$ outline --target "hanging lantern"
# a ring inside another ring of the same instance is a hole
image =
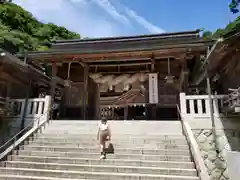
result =
[[[174,82],[174,76],[171,75],[170,66],[170,60],[168,57],[168,74],[165,78],[167,84],[173,84]]]
[[[165,79],[167,84],[173,84],[174,82],[174,76],[166,76]]]
[[[71,85],[71,81],[67,80],[64,80],[64,86],[66,87],[70,87]]]
[[[71,86],[70,75],[71,66],[71,62],[69,63],[68,64],[68,69],[67,74],[67,78],[68,79],[64,80],[64,86],[66,87],[70,87]]]

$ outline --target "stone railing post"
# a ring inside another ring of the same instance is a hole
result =
[[[186,94],[184,93],[180,93],[180,105],[181,115],[184,121],[184,117],[186,116],[187,112],[186,99],[187,101],[186,96]]]
[[[44,115],[44,120],[48,120],[50,117],[51,103],[52,103],[51,98],[51,96],[45,96],[45,100]]]

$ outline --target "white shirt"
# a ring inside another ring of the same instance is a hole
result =
[[[102,131],[104,131],[108,129],[108,123],[106,122],[105,124],[101,122],[99,124],[99,129]]]

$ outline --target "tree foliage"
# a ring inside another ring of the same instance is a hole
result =
[[[231,0],[231,3],[229,5],[230,11],[235,14],[239,12],[239,8],[240,0]]]
[[[81,38],[79,34],[72,32],[63,27],[50,23],[44,24],[35,19],[32,14],[28,12],[19,6],[15,4],[10,2],[0,3],[0,46],[4,49],[13,53],[37,50],[45,50],[49,47],[51,40],[68,39],[76,39]]]
[[[229,36],[238,32],[240,32],[240,16],[238,17],[233,21],[228,24],[225,28],[221,29],[222,28],[217,29],[214,33],[210,31],[204,31],[202,35],[203,38],[206,39],[216,39]]]

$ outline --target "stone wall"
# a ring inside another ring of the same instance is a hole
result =
[[[231,116],[227,116],[222,113],[224,97],[224,95],[216,95],[212,96],[213,102],[213,113],[216,130],[216,140],[215,138],[215,134],[213,134],[209,99],[208,95],[187,95],[184,93],[180,93],[180,106],[182,119],[189,124],[197,142],[203,159],[208,170],[208,172],[212,180],[225,180],[229,179],[229,172],[233,172],[232,169],[229,171],[228,166],[233,163],[229,160],[227,164],[227,156],[229,152],[236,151],[240,151],[240,116],[233,115]],[[220,150],[218,154],[216,150]]]
[[[225,149],[220,149],[220,153],[218,155],[216,152],[215,144],[213,135],[212,130],[208,130],[200,129],[198,130],[193,130],[194,134],[195,137],[198,143],[200,150],[209,174],[213,180],[227,180],[229,176],[228,175],[228,171],[226,166],[225,155]],[[226,137],[224,134],[220,133],[219,139],[222,139],[220,143],[225,144],[225,143],[228,144],[228,142],[226,142]]]
[[[239,119],[234,120],[220,119],[217,118],[215,121],[216,125],[216,139],[217,147],[215,143],[213,131],[209,123],[204,123],[211,120],[203,120],[201,126],[196,123],[190,122],[190,127],[192,124],[192,130],[199,146],[200,150],[209,174],[212,180],[228,180],[229,176],[226,159],[227,157],[227,152],[232,150],[235,151],[240,151],[240,130],[239,126],[240,124]],[[219,153],[215,150],[218,149]]]
[[[21,127],[22,119],[20,118],[5,118],[1,121],[0,122],[0,146],[2,145],[15,135],[21,131]],[[32,125],[33,118],[26,118],[25,121],[25,127],[29,126],[29,128],[26,128],[26,131],[32,128],[33,123]]]

